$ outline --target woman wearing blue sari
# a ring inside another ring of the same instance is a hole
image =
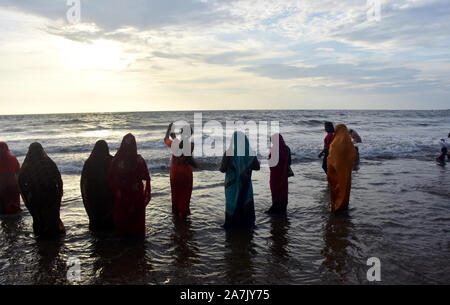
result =
[[[255,221],[255,214],[253,196],[253,191],[251,179],[252,170],[259,170],[260,166],[259,162],[253,151],[251,150],[248,138],[244,133],[236,131],[233,135],[229,149],[225,152],[220,169],[221,172],[226,173],[225,182],[226,210],[226,214],[224,228],[237,227],[250,227],[254,225]]]

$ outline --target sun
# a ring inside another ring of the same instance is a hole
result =
[[[129,61],[125,53],[122,52],[119,44],[113,41],[100,39],[102,40],[95,40],[90,43],[78,42],[70,40],[64,40],[64,47],[67,56],[66,61],[67,66],[71,69],[90,70],[120,70],[126,67]]]

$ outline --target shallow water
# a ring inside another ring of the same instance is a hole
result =
[[[253,174],[256,216],[256,226],[252,231],[228,232],[221,228],[224,220],[224,175],[216,170],[195,171],[194,176],[194,189],[191,202],[191,215],[184,221],[174,221],[171,215],[169,178],[167,169],[150,168],[152,179],[152,199],[146,210],[147,236],[143,241],[122,241],[108,234],[94,234],[88,231],[88,220],[80,197],[79,174],[63,170],[64,193],[61,217],[68,233],[57,240],[38,240],[32,232],[32,220],[27,210],[16,216],[0,216],[0,284],[69,284],[66,275],[70,268],[69,259],[78,259],[81,265],[81,284],[342,284],[368,284],[366,273],[369,268],[366,264],[368,257],[378,257],[381,262],[381,284],[450,284],[450,215],[448,211],[450,202],[449,166],[438,166],[431,156],[430,147],[430,157],[423,153],[421,157],[375,158],[362,150],[359,170],[354,172],[349,212],[336,215],[330,214],[327,183],[319,159],[297,160],[293,165],[295,176],[290,178],[288,214],[286,218],[272,217],[264,213],[270,205],[270,194],[267,167]],[[68,152],[59,159],[58,165],[69,159],[73,152]],[[300,146],[304,138],[301,134],[293,146]],[[320,149],[323,133],[316,143]],[[286,130],[288,139],[294,135]],[[30,141],[30,135],[23,136]]]

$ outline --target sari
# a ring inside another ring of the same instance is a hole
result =
[[[145,237],[145,209],[151,198],[150,175],[145,160],[137,152],[137,146],[135,138],[132,134],[126,134],[123,139],[119,149],[112,161],[109,176],[109,184],[114,198],[113,217],[117,237]]]
[[[192,193],[193,185],[193,170],[191,164],[187,163],[190,161],[184,155],[177,157],[172,155],[170,170],[170,185],[171,189],[172,211],[173,214],[179,217],[184,218],[190,214],[190,202]],[[169,149],[172,145],[173,141],[166,137],[165,142]],[[193,145],[191,145],[191,154],[193,150]]]
[[[255,221],[255,215],[252,183],[251,178],[253,168],[259,171],[259,164],[250,147],[249,141],[247,137],[244,133],[235,131],[232,137],[231,144],[226,154],[227,161],[225,183],[226,210],[224,227],[250,227],[254,225]],[[241,147],[243,143],[245,146]],[[241,156],[237,154],[240,152]],[[245,151],[241,151],[245,148]]]
[[[353,166],[356,156],[356,151],[346,127],[343,123],[336,126],[333,140],[330,146],[327,162],[328,165],[327,178],[330,190],[330,200],[331,202],[330,211],[336,211],[348,209],[351,186],[351,175]]]
[[[18,179],[20,191],[23,200],[33,219],[33,230],[36,236],[55,236],[65,232],[64,226],[60,219],[60,210],[63,193],[63,182],[57,166],[46,154],[41,144],[37,143],[32,143],[29,148],[28,152],[21,168]]]
[[[269,156],[269,160],[277,153],[278,153],[278,161],[276,164],[270,164],[270,160],[269,162],[270,168],[270,186],[272,198],[272,207],[266,212],[275,214],[279,213],[281,214],[286,213],[287,206],[288,202],[288,184],[290,151],[285,143],[283,137],[277,133],[271,136],[272,144]],[[274,150],[278,148],[278,152]]]
[[[83,167],[80,184],[83,201],[85,208],[89,218],[89,228],[92,230],[108,230],[114,228],[113,215],[113,205],[114,203],[112,193],[108,181],[110,167],[113,158],[110,154],[108,145],[105,141],[101,140],[96,142],[94,148],[89,157],[86,161]]]
[[[18,213],[22,211],[20,207],[20,196],[17,179],[17,176],[20,170],[20,165],[16,157],[13,156],[10,152],[7,144],[3,142],[0,142],[0,214],[9,214]]]

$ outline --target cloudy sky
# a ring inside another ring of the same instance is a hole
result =
[[[80,15],[76,15],[77,1],[57,0],[0,0],[0,114],[111,111],[241,109],[449,109],[450,102],[450,2],[446,0],[380,0],[381,14],[377,15],[377,0],[325,0],[303,1],[265,0],[240,1],[236,0],[81,0]]]

